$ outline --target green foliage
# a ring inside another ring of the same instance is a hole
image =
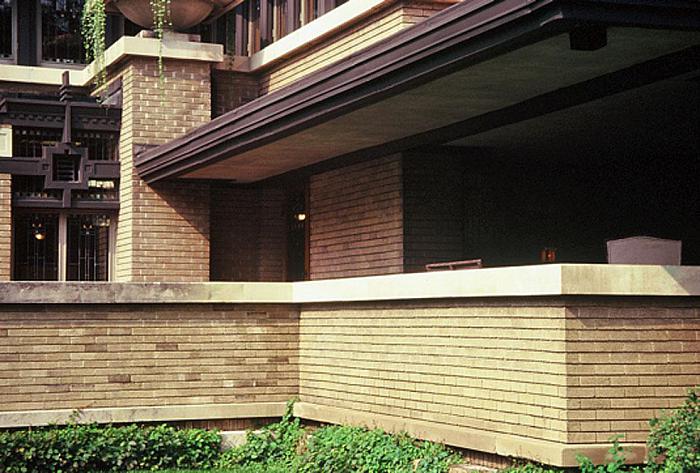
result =
[[[620,440],[621,436],[615,436],[610,440],[614,443],[608,451],[613,459],[608,464],[596,465],[588,458],[582,455],[577,455],[577,461],[579,462],[581,473],[613,473],[636,472],[641,471],[636,467],[627,467],[625,464],[625,458],[623,448],[620,444]]]
[[[106,17],[104,0],[85,0],[82,12],[81,21],[81,30],[82,38],[86,52],[86,56],[87,62],[95,61],[98,72],[96,76],[96,85],[99,89],[106,81],[105,58],[106,38]]]
[[[97,70],[94,86],[98,89],[106,83],[105,51],[106,47],[106,23],[105,0],[85,0],[81,17],[81,32],[88,63],[94,60]],[[171,26],[170,17],[170,8],[171,0],[149,0],[153,16],[153,26],[154,32],[159,41],[158,72],[160,88],[164,89],[165,74],[162,53],[162,43],[165,30]]]
[[[306,450],[302,456],[298,470],[299,473],[333,472],[384,473],[408,473],[413,472],[432,473],[447,471],[449,466],[457,461],[457,457],[443,446],[427,442],[418,442],[407,436],[392,436],[380,430],[369,431],[361,428],[342,426],[330,426],[318,430],[310,437]]]
[[[697,390],[691,390],[686,400],[682,406],[672,412],[663,415],[650,421],[651,430],[648,441],[648,458],[647,463],[649,470],[666,473],[700,473],[700,400]]]
[[[281,421],[265,427],[258,432],[247,432],[246,443],[235,447],[223,453],[217,464],[218,468],[247,467],[251,470],[241,470],[251,473],[257,473],[257,471],[269,471],[264,469],[256,470],[259,466],[271,467],[276,464],[291,466],[295,461],[297,446],[305,433],[298,418],[293,417],[293,402],[289,402],[285,413]]]
[[[170,8],[171,0],[150,0],[151,9],[153,14],[154,25],[153,26],[155,34],[159,41],[158,72],[160,90],[164,92],[164,83],[165,79],[164,70],[164,63],[162,54],[163,38],[166,27],[172,26],[170,19]]]
[[[649,421],[651,429],[647,444],[648,450],[647,461],[643,467],[635,466],[626,466],[623,448],[619,443],[620,436],[612,438],[613,444],[609,451],[613,459],[608,464],[596,465],[588,458],[581,455],[577,457],[581,473],[700,473],[700,397],[697,390],[691,390],[684,404],[676,410]],[[514,467],[504,471],[510,473],[557,473],[557,470],[549,470],[535,465],[530,464],[522,466]]]
[[[168,468],[209,468],[219,456],[220,440],[218,433],[197,429],[179,430],[166,425],[143,427],[135,425],[120,427],[89,425],[70,425],[65,427],[9,432],[0,432],[0,461],[5,473],[55,472],[60,473],[94,471],[127,471],[140,469],[157,470]]]
[[[418,442],[405,435],[393,436],[380,430],[368,430],[356,427],[336,426],[322,427],[307,435],[297,419],[293,417],[291,402],[282,420],[263,429],[257,433],[248,433],[247,443],[223,453],[217,467],[230,468],[237,473],[342,473],[350,472],[367,473],[435,473],[446,472],[450,465],[459,461],[459,457],[442,445],[426,442]]]

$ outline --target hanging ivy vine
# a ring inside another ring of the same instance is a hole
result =
[[[94,61],[97,69],[95,77],[95,87],[99,90],[107,81],[106,73],[105,55],[106,45],[106,21],[105,0],[85,0],[81,18],[81,33],[88,63]],[[162,56],[164,32],[172,26],[170,19],[170,8],[171,0],[149,0],[153,16],[153,30],[159,42],[158,63],[158,74],[160,88],[163,92],[165,80],[163,54]]]
[[[106,16],[104,0],[86,0],[84,4],[81,19],[81,31],[84,47],[86,54],[87,63],[95,61],[97,69],[95,82],[98,89],[106,83],[105,51],[106,47]]]
[[[163,44],[163,38],[165,30],[173,25],[170,23],[170,6],[171,0],[150,0],[150,3],[153,14],[153,27],[156,37],[159,41],[158,67],[159,87],[162,93],[164,90],[165,77],[164,72],[164,64],[162,52]]]

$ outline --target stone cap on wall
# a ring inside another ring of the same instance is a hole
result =
[[[0,303],[11,304],[53,303],[57,304],[144,303],[258,303],[283,304],[324,303],[351,301],[407,300],[447,298],[558,296],[700,296],[700,266],[667,266],[580,264],[552,264],[433,272],[295,282],[266,283],[262,282],[156,283],[0,282]]]
[[[59,68],[36,66],[12,65],[3,65],[0,69],[0,81],[4,81],[58,86],[62,85],[62,75],[65,70],[69,69],[70,85],[81,87],[89,85],[95,78],[99,70],[94,61],[80,69],[72,68]],[[162,55],[164,59],[176,60],[199,61],[214,63],[224,61],[223,45],[195,42],[182,40],[175,36],[170,39],[167,35],[162,42]],[[161,51],[160,41],[155,38],[135,37],[123,36],[107,49],[105,53],[105,66],[109,68],[114,66],[128,56],[158,58]]]

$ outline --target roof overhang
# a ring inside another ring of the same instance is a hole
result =
[[[334,158],[381,155],[427,144],[449,142],[471,133],[578,104],[615,93],[700,69],[700,5],[695,2],[677,0],[467,0],[290,86],[257,99],[169,143],[138,154],[135,165],[142,178],[151,183],[172,178],[220,179],[254,182]],[[571,31],[591,37],[591,51],[571,50]],[[607,36],[607,45],[596,44],[601,27]]]

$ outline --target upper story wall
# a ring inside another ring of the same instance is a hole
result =
[[[308,41],[306,46],[281,59],[267,71],[263,72],[260,81],[260,96],[290,84],[320,69],[357,52],[429,17],[456,1],[434,0],[428,1],[404,0],[399,2],[387,1],[368,15],[361,15],[333,33],[317,40]],[[321,18],[315,21],[325,21]]]
[[[351,0],[301,27],[248,57],[231,56],[223,63],[216,65],[213,78],[214,92],[214,116],[219,115],[236,108],[258,97],[280,89],[384,39],[435,14],[460,0],[391,0],[355,1]]]

